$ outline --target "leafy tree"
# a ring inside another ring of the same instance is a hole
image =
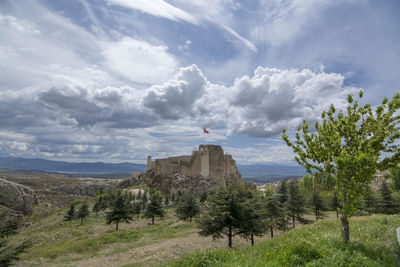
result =
[[[126,197],[120,195],[117,198],[111,206],[111,210],[110,211],[106,213],[106,222],[107,224],[111,224],[113,222],[117,223],[116,224],[116,231],[118,231],[118,226],[120,221],[125,221],[126,223],[130,223],[130,221],[129,221],[132,217],[130,213],[130,207],[128,201],[126,201]]]
[[[87,202],[84,202],[80,207],[76,215],[76,216],[77,219],[81,219],[81,223],[80,223],[82,226],[83,222],[84,218],[85,218],[90,214]]]
[[[295,220],[300,218],[299,217],[305,212],[305,200],[303,196],[300,193],[299,187],[297,182],[293,180],[293,181],[290,182],[288,190],[289,194],[289,199],[287,202],[287,208],[292,221],[293,228],[295,228]]]
[[[153,219],[152,220],[152,224],[154,224],[154,220],[156,216],[159,217],[164,217],[164,213],[165,213],[162,207],[162,205],[160,199],[160,195],[156,193],[154,194],[152,194],[150,198],[150,201],[146,208],[145,207],[144,217]]]
[[[69,222],[73,220],[75,215],[75,208],[74,204],[71,204],[69,209],[64,217],[65,222],[66,221],[70,221]]]
[[[317,222],[318,220],[318,219],[322,217],[322,213],[321,213],[325,208],[323,201],[320,195],[318,190],[314,190],[312,196],[312,206],[315,214],[316,220]]]
[[[340,205],[339,211],[343,228],[345,244],[350,240],[349,219],[358,209],[363,189],[373,180],[377,169],[384,169],[395,166],[400,159],[399,147],[396,143],[400,137],[399,118],[396,113],[400,106],[400,93],[397,93],[390,102],[386,97],[374,112],[370,104],[359,106],[351,94],[347,98],[348,105],[346,114],[342,111],[336,112],[336,108],[332,104],[329,111],[322,113],[322,123],[315,122],[315,133],[309,133],[310,124],[305,121],[296,134],[296,141],[292,144],[284,128],[283,137],[287,144],[297,154],[296,159],[299,164],[306,168],[310,174],[316,171],[332,174],[335,178],[335,188],[337,192]],[[359,97],[362,98],[364,92],[360,91]],[[381,157],[381,152],[385,152],[386,157]]]
[[[189,219],[190,222],[192,222],[192,218],[198,214],[199,214],[200,210],[199,204],[193,194],[189,193],[187,193],[182,196],[176,207],[176,213],[178,217],[179,218],[183,220]]]
[[[395,211],[396,207],[392,198],[390,189],[387,184],[386,181],[383,181],[381,185],[379,190],[381,198],[380,200],[379,207],[379,212],[386,214],[391,214],[395,213]]]

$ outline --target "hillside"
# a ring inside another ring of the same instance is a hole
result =
[[[341,235],[341,227],[339,219],[327,219],[304,227],[291,230],[270,240],[257,244],[253,247],[246,247],[233,250],[226,249],[204,250],[188,255],[170,264],[169,266],[250,266],[366,266],[400,266],[400,247],[396,237],[396,229],[400,224],[400,215],[375,215],[368,217],[355,217],[351,219],[351,242],[346,246]]]
[[[352,241],[346,248],[342,240],[340,221],[336,219],[326,219],[313,224],[294,229],[270,239],[268,236],[256,239],[256,244],[253,248],[242,238],[234,238],[235,250],[226,249],[226,240],[222,239],[215,242],[210,238],[200,237],[194,223],[178,221],[170,209],[163,220],[157,220],[155,225],[149,226],[146,219],[135,217],[130,224],[122,223],[119,231],[115,231],[115,225],[106,225],[103,216],[92,213],[81,227],[78,221],[68,222],[63,221],[64,212],[59,212],[38,221],[30,228],[22,229],[18,235],[12,237],[12,242],[18,242],[24,239],[31,239],[33,244],[27,253],[21,254],[21,259],[16,266],[149,266],[159,266],[163,264],[170,266],[286,266],[290,265],[331,266],[335,264],[339,266],[395,266],[399,264],[400,249],[395,236],[395,230],[400,224],[400,215],[387,216],[383,215],[376,215],[368,217],[356,217],[352,219]]]

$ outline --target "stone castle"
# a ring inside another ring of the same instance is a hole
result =
[[[171,157],[163,159],[157,159],[152,161],[151,156],[148,156],[147,163],[147,170],[141,180],[147,180],[147,182],[161,189],[165,189],[173,191],[176,189],[198,190],[203,191],[210,187],[208,190],[214,189],[220,186],[225,186],[236,181],[241,180],[241,175],[237,168],[235,161],[231,155],[225,155],[221,146],[217,145],[200,145],[198,151],[193,151],[192,155]],[[201,189],[194,187],[203,187]]]

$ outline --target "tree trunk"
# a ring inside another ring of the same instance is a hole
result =
[[[336,208],[336,213],[338,219],[339,217],[338,210]]]
[[[119,221],[117,219],[116,221],[116,231],[118,231],[118,225]]]
[[[349,241],[349,234],[350,230],[349,227],[349,223],[348,219],[346,215],[343,215],[341,218],[341,222],[343,227],[344,233],[344,242],[347,244]]]
[[[273,227],[271,226],[270,228],[271,238],[275,237],[274,236]]]
[[[292,220],[293,228],[295,228],[295,215],[293,212],[292,216]]]
[[[83,223],[83,218],[81,218],[81,222],[80,225],[84,224]]]
[[[154,225],[154,215],[152,218],[152,225]]]
[[[251,245],[254,246],[254,236],[255,235],[251,234]]]
[[[317,220],[318,222],[318,211],[315,211],[316,222]]]
[[[192,216],[190,216],[189,221],[192,222]]]
[[[232,248],[232,229],[233,228],[229,227],[228,238],[228,247],[231,248]]]

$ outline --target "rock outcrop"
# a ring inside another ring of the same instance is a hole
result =
[[[227,185],[241,180],[241,175],[237,168],[236,164],[231,155],[225,155],[221,146],[215,145],[199,145],[199,151],[193,151],[191,156],[180,156],[163,159],[157,159],[151,162],[151,156],[148,157],[147,166],[147,171],[143,173],[134,173],[130,183],[132,184],[144,182],[151,187],[166,192],[191,191],[197,194],[212,191],[219,187]]]
[[[33,211],[33,205],[37,200],[34,191],[30,188],[26,186],[3,179],[0,178],[0,204],[8,208],[18,212],[22,212],[25,215],[31,214]]]
[[[71,184],[64,184],[53,188],[52,191],[55,191],[73,195],[94,196],[96,192],[100,190],[100,187],[104,192],[115,189],[119,187],[119,184],[123,181],[120,179],[107,179],[85,178],[76,178],[77,183]]]

